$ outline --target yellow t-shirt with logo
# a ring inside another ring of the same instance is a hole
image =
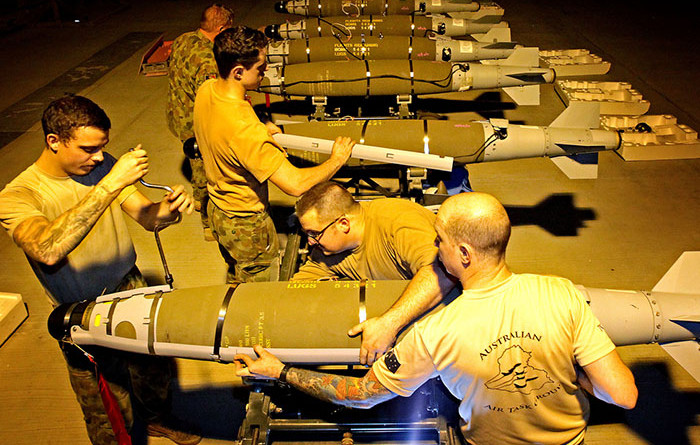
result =
[[[214,87],[216,79],[211,79],[204,82],[197,92],[194,108],[194,132],[202,156],[207,179],[207,191],[212,202],[228,216],[247,216],[266,211],[269,204],[267,180],[283,163],[286,155],[284,151],[272,138],[267,128],[257,117],[252,107],[247,101],[225,97],[217,93]]]
[[[406,397],[430,378],[439,376],[453,395],[461,400],[459,411],[466,440],[476,444],[520,444],[537,443],[548,444],[579,443],[583,438],[589,412],[588,400],[576,382],[575,365],[585,366],[605,356],[614,350],[614,346],[585,300],[570,281],[562,278],[527,274],[515,274],[491,288],[464,291],[460,297],[439,311],[417,322],[395,347],[372,366],[379,381],[392,392]]]

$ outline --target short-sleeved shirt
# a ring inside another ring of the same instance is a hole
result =
[[[229,216],[247,216],[266,211],[269,204],[267,179],[284,163],[286,155],[283,149],[272,138],[267,128],[257,117],[252,107],[247,101],[223,96],[213,88],[217,80],[213,79],[205,82],[198,91],[195,101],[194,114],[194,127],[197,140],[204,164],[207,180],[207,189],[211,202]]]
[[[396,198],[381,198],[374,200],[360,203],[365,226],[362,242],[355,249],[326,256],[318,249],[313,250],[308,261],[300,267],[292,280],[315,280],[328,277],[337,277],[358,280],[364,279],[383,280],[404,280],[412,278],[420,267],[431,264],[436,260],[438,250],[435,246],[434,213],[414,202]]]
[[[135,265],[136,255],[120,205],[137,189],[128,185],[103,213],[82,241],[64,260],[53,266],[42,264],[27,257],[36,275],[51,297],[58,303],[72,302],[95,298],[104,293],[113,292],[123,278]],[[42,216],[52,221],[78,204],[111,169],[117,160],[106,152],[104,162],[84,176],[54,177],[44,172],[34,163],[6,186],[0,193],[0,222],[12,237],[17,226],[28,218]]]
[[[213,43],[201,31],[201,30],[185,33],[176,38],[172,44],[168,70],[169,82],[166,109],[166,116],[169,128],[173,134],[183,141],[194,137],[193,122],[193,110],[196,93],[199,87],[207,80],[218,76],[218,70],[213,53]]]
[[[439,376],[454,396],[461,400],[459,409],[465,437],[474,444],[578,443],[582,440],[589,413],[588,401],[577,381],[575,365],[585,366],[605,356],[614,350],[614,346],[585,300],[571,282],[562,278],[527,274],[514,275],[493,287],[475,290],[465,290],[461,296],[441,310],[417,322],[390,352],[372,366],[379,381],[392,392],[405,396],[409,395],[429,378]]]

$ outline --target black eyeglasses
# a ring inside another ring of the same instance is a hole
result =
[[[305,232],[309,238],[313,239],[316,243],[320,243],[320,240],[323,235],[328,228],[329,228],[342,218],[345,215],[341,215],[331,222],[318,232],[314,231],[305,231]]]

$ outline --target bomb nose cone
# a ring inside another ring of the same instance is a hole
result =
[[[53,310],[49,316],[47,323],[49,332],[52,337],[58,340],[60,340],[69,335],[72,325],[81,325],[83,314],[90,303],[91,302],[85,301],[77,303],[68,303],[60,305]]]
[[[265,35],[269,38],[277,40],[281,40],[281,36],[279,32],[279,25],[275,24],[273,24],[265,27],[264,32]]]
[[[59,340],[65,336],[67,329],[64,325],[64,321],[68,313],[72,308],[73,304],[64,304],[57,307],[53,310],[49,316],[47,324],[48,324],[48,330],[51,336],[56,339]]]
[[[285,1],[280,1],[276,3],[275,2],[274,8],[275,12],[282,13],[287,13],[287,2]]]

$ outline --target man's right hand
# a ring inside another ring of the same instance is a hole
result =
[[[332,151],[330,157],[339,161],[343,165],[346,163],[352,153],[352,150],[356,142],[349,137],[337,137],[333,146]]]
[[[142,148],[141,143],[134,148],[120,157],[107,175],[102,179],[103,183],[107,184],[110,191],[120,190],[144,177],[148,172],[148,157],[146,151]]]
[[[398,330],[392,323],[380,317],[373,317],[351,328],[348,332],[348,336],[354,337],[362,333],[362,340],[359,358],[360,363],[364,365],[370,366],[390,348],[392,347]]]

